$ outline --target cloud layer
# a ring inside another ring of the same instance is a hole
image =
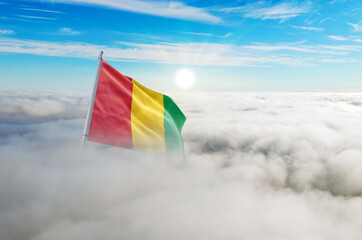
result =
[[[258,43],[253,45],[244,45],[226,44],[206,42],[182,43],[162,42],[151,44],[128,42],[117,42],[114,47],[84,43],[85,42],[70,42],[66,43],[28,40],[23,40],[12,38],[0,38],[0,52],[11,53],[20,53],[41,55],[48,56],[73,57],[84,58],[95,58],[97,53],[102,49],[105,53],[106,58],[111,60],[131,62],[135,61],[140,62],[149,62],[169,64],[201,65],[206,66],[259,66],[263,67],[268,66],[286,65],[293,66],[308,66],[320,63],[327,59],[337,62],[354,61],[361,61],[361,56],[362,46],[358,45],[310,45],[304,44],[304,41],[296,43],[276,44],[271,45],[269,44]],[[67,29],[62,33],[75,34],[79,33],[71,29]],[[329,37],[336,40],[336,36]],[[355,43],[360,39],[354,39]]]
[[[84,239],[273,239],[359,239],[362,232],[362,174],[362,122],[362,94],[304,93],[209,93],[171,94],[184,111],[188,118],[183,131],[189,166],[183,169],[166,163],[164,159],[126,150],[88,143],[84,160],[77,159],[88,96],[75,93],[48,93],[0,92],[0,123],[0,239],[29,239],[33,240]]]

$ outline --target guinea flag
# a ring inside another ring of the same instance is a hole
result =
[[[132,149],[149,152],[165,153],[169,157],[184,157],[183,141],[181,133],[186,117],[170,97],[151,90],[143,86],[133,79],[121,74],[106,62],[102,59],[98,83],[90,125],[88,139],[91,141],[109,145]]]

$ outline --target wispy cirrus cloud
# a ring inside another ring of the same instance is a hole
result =
[[[323,18],[323,19],[319,21],[320,24],[327,21],[336,21],[336,20],[330,17],[325,17],[327,18]]]
[[[327,37],[329,37],[329,38],[339,41],[344,41],[349,40],[347,38],[342,36],[331,35]]]
[[[214,34],[209,33],[195,32],[181,32],[183,33],[192,35],[205,36],[213,36]]]
[[[315,27],[301,26],[296,26],[292,25],[292,27],[296,29],[300,29],[310,31],[323,31],[324,29],[319,27]]]
[[[29,11],[40,12],[53,13],[60,14],[64,14],[63,12],[51,10],[44,9],[30,8],[21,8],[19,9]]]
[[[196,32],[179,32],[182,33],[192,35],[202,36],[209,37],[214,37],[227,38],[233,35],[233,33],[229,32],[223,35],[217,35],[212,33]]]
[[[272,5],[262,1],[242,6],[225,8],[224,7],[221,11],[228,13],[236,13],[240,14],[245,17],[264,20],[268,19],[272,19],[285,20],[289,18],[295,17],[305,13],[309,12],[310,10],[309,4],[305,3],[301,4],[296,2],[283,2],[278,4]]]
[[[207,43],[203,42],[189,43],[171,43],[145,44],[129,42],[119,42],[119,47],[109,47],[102,45],[96,45],[84,43],[62,43],[38,41],[4,38],[0,40],[0,52],[34,54],[39,55],[68,57],[91,58],[95,57],[99,50],[103,49],[108,59],[119,61],[125,61],[150,62],[172,64],[202,65],[221,66],[259,66],[273,64],[300,64],[301,60],[288,57],[275,55],[265,56],[256,56],[255,53],[251,54],[245,52],[240,48],[230,44]]]
[[[71,28],[64,27],[64,28],[59,29],[59,33],[65,35],[77,35],[82,34],[78,31],[76,31]]]
[[[229,32],[228,33],[221,37],[226,38],[227,38],[233,35],[233,33]]]
[[[17,17],[22,18],[28,19],[41,20],[55,20],[55,18],[45,17],[41,16],[25,15],[17,15]]]
[[[312,48],[304,46],[297,46],[288,44],[278,45],[271,45],[264,44],[260,44],[256,45],[247,45],[242,48],[248,49],[271,52],[272,51],[288,51],[303,52],[307,52],[311,53],[312,52],[316,52],[316,50]]]
[[[348,0],[333,0],[329,3],[332,4],[339,3],[343,3],[347,1]]]
[[[4,29],[0,29],[0,35],[12,35],[16,33],[12,30]]]
[[[356,59],[347,59],[349,58],[342,59],[329,58],[325,59],[321,59],[321,62],[324,63],[347,63],[356,62]]]
[[[254,51],[273,52],[278,52],[281,54],[289,53],[290,54],[296,53],[309,55],[319,59],[318,55],[330,56],[340,55],[341,56],[356,53],[362,52],[362,46],[350,45],[306,45],[302,42],[295,44],[296,43],[290,44],[277,44],[273,45],[269,44],[265,44],[247,45],[243,46],[244,49],[249,49]],[[296,58],[301,57],[297,54],[294,54]]]
[[[216,23],[221,22],[221,18],[211,14],[206,9],[190,6],[178,1],[165,2],[161,1],[130,0],[105,0],[101,1],[95,0],[37,0],[39,1],[43,1],[63,3],[70,4],[91,5],[95,5],[100,6],[117,9],[125,11],[133,12],[164,17],[178,19],[207,22],[212,23]]]
[[[331,36],[327,36],[331,39],[339,41],[350,41],[360,43],[362,43],[362,39],[359,38],[355,36],[349,36],[347,37],[335,35],[329,35]]]
[[[351,23],[348,24],[350,25],[354,28],[354,32],[362,32],[362,21],[359,21],[359,22],[355,24]]]
[[[149,62],[169,64],[180,64],[210,66],[257,66],[261,67],[277,65],[288,65],[299,66],[316,64],[331,56],[335,59],[343,59],[347,58],[352,59],[351,55],[362,52],[362,46],[350,45],[317,45],[289,44],[269,45],[265,44],[251,45],[243,45],[212,43],[205,42],[179,43],[161,42],[154,44],[148,44],[129,42],[118,42],[118,45],[111,47],[103,45],[97,45],[79,42],[67,43],[24,40],[9,38],[0,38],[0,52],[34,54],[38,55],[68,57],[87,58],[94,58],[97,54],[99,50],[103,49],[107,59],[118,61],[135,62]]]

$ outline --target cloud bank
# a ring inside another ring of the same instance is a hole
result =
[[[34,240],[81,239],[256,239],[359,239],[362,232],[362,174],[362,122],[362,94],[332,93],[207,93],[171,94],[188,118],[183,131],[189,167],[181,168],[169,164],[163,159],[136,152],[89,143],[83,160],[78,159],[79,144],[86,113],[88,96],[77,93],[0,92],[0,99],[0,225],[0,239]]]
[[[18,53],[48,56],[87,58],[95,58],[97,53],[102,49],[105,53],[105,57],[110,60],[130,62],[148,62],[168,64],[200,65],[203,66],[253,66],[264,67],[285,65],[290,66],[308,66],[318,64],[325,61],[323,59],[332,59],[341,62],[346,60],[361,61],[361,57],[362,45],[310,45],[302,44],[305,42],[278,44],[269,44],[257,43],[253,45],[246,45],[224,44],[208,42],[179,43],[167,42],[162,42],[151,44],[128,42],[117,42],[115,46],[98,45],[81,42],[69,42],[65,43],[29,40],[24,40],[13,38],[0,38],[0,52],[9,53]],[[66,29],[63,33],[71,34],[78,33],[71,29]],[[358,38],[353,41],[360,41]],[[331,39],[336,39],[335,36]]]

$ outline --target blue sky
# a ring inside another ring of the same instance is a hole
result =
[[[269,91],[336,91],[362,90],[362,0],[288,1],[223,1],[189,0],[171,1],[119,0],[44,0],[34,1],[0,0],[0,90],[60,90],[91,91],[99,49],[104,49],[104,59],[121,72],[158,91],[178,90],[173,80],[178,69],[187,68],[194,72],[196,80],[193,90],[210,91],[216,90]]]

